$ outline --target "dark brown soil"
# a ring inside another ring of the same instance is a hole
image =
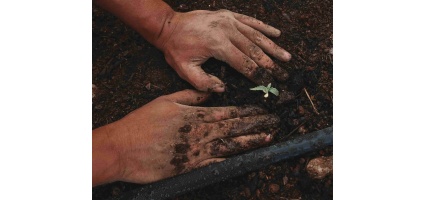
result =
[[[167,1],[175,10],[183,12],[200,9],[211,10],[226,9],[251,16],[263,21],[281,30],[283,35],[273,40],[292,54],[292,59],[288,64],[274,60],[287,70],[291,76],[282,86],[286,91],[294,93],[294,100],[285,103],[279,102],[277,97],[271,95],[266,99],[257,91],[248,90],[256,85],[224,63],[213,59],[203,65],[204,70],[222,79],[226,85],[226,92],[214,95],[202,106],[258,105],[281,117],[280,128],[273,142],[284,141],[298,135],[333,126],[333,100],[332,25],[332,1],[296,0],[254,0],[250,1],[238,0],[219,0],[173,1]],[[93,58],[93,82],[98,89],[92,105],[93,120],[92,118],[93,129],[115,121],[159,96],[194,87],[181,79],[172,68],[168,66],[161,52],[147,42],[143,38],[112,15],[93,5]],[[332,155],[332,146],[320,151],[307,154],[297,158],[275,164],[260,170],[173,198],[174,199],[332,199],[333,181],[332,175],[320,180],[311,179],[306,172],[306,166],[309,160],[323,155],[327,156]],[[118,182],[93,188],[93,199],[102,199],[119,195],[126,191],[137,188],[137,184]],[[316,114],[305,91],[309,94],[319,114]]]

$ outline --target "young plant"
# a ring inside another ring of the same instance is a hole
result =
[[[262,86],[253,87],[255,88],[250,88],[250,90],[260,90],[264,92],[265,93],[264,97],[267,98],[269,92],[275,94],[273,95],[279,96],[279,92],[276,88],[272,87],[271,88],[271,84],[270,82],[267,86],[267,87],[260,85]]]

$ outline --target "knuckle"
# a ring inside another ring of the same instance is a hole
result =
[[[254,70],[255,69],[257,68],[256,64],[253,62],[251,62],[249,57],[244,55],[243,59],[244,59],[241,71],[241,73],[248,77],[251,77]]]
[[[253,37],[255,44],[258,44],[262,42],[265,38],[265,36],[258,31],[254,30],[253,33]]]
[[[224,9],[221,9],[215,12],[220,15],[219,16],[220,18],[224,18],[229,19],[231,18],[234,18],[234,16],[232,12],[228,10]]]
[[[275,43],[271,43],[273,49],[276,54],[278,51],[281,51],[281,48],[277,45]]]
[[[254,57],[254,60],[261,60],[264,55],[264,53],[259,47],[255,45],[251,45],[250,48],[250,55],[253,59]]]

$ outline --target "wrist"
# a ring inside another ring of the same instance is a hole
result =
[[[158,4],[153,8],[149,10],[143,9],[140,10],[140,13],[144,12],[138,16],[137,23],[133,28],[149,42],[159,49],[162,50],[163,41],[169,36],[168,32],[173,32],[170,30],[174,27],[174,22],[173,18],[177,12],[176,12],[164,2],[160,1],[163,4]]]
[[[178,18],[179,12],[176,12],[172,10],[171,12],[167,13],[164,17],[162,21],[161,27],[157,33],[155,33],[155,37],[151,40],[146,39],[157,48],[163,52],[164,52],[164,46],[172,34],[179,21]]]
[[[94,130],[92,134],[92,184],[93,186],[116,181],[120,179],[121,171],[120,166],[119,145],[117,145],[117,141],[114,135],[115,125],[112,123]]]

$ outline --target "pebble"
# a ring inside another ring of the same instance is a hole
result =
[[[309,162],[307,165],[306,169],[310,177],[314,179],[322,179],[333,172],[333,156],[326,157],[322,156],[322,157],[315,158],[309,161]]]
[[[304,126],[300,126],[302,127],[299,127],[298,131],[300,134],[304,134],[308,132],[307,131]]]
[[[275,193],[279,192],[280,188],[281,187],[277,184],[272,183],[272,184],[269,185],[269,190],[271,193]]]
[[[92,85],[92,97],[93,99],[96,95],[95,94],[97,90],[97,88],[93,83]]]
[[[283,178],[283,185],[286,185],[288,182],[288,177],[285,175]]]
[[[183,11],[185,11],[189,10],[189,7],[185,4],[180,4],[178,8]]]
[[[303,107],[301,106],[298,107],[298,112],[300,115],[304,115],[305,113],[305,111]]]

